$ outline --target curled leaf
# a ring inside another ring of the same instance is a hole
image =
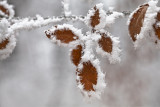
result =
[[[138,34],[140,34],[141,30],[141,29],[143,26],[143,24],[146,12],[149,6],[148,4],[144,4],[146,5],[142,5],[138,8],[139,9],[135,11],[131,16],[130,22],[129,25],[129,32],[131,37],[134,42],[135,42]]]
[[[82,55],[82,53],[83,49],[82,51],[83,47],[81,45],[77,45],[79,46],[75,46],[77,47],[71,51],[71,59],[73,63],[74,63],[77,67],[79,63],[80,63]]]
[[[79,81],[84,87],[82,88],[86,91],[95,91],[94,87],[92,86],[94,85],[98,84],[97,83],[98,74],[96,69],[90,61],[86,62],[83,62],[83,68],[80,70],[77,69],[78,75],[80,77],[80,81]]]
[[[103,33],[101,38],[98,42],[99,46],[106,52],[111,53],[112,51],[112,41],[110,37],[109,37],[105,35],[107,34]]]

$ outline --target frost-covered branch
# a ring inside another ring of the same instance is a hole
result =
[[[26,30],[24,29],[29,30],[37,28],[48,25],[49,24],[58,23],[56,22],[60,22],[64,19],[59,17],[48,18],[44,19],[44,18],[38,15],[37,16],[36,18],[26,18],[22,19],[24,18],[20,19],[16,19],[12,20],[11,19],[12,25],[9,27],[15,31],[22,30]]]
[[[85,23],[85,18],[87,17],[83,16],[76,16],[72,15],[65,17],[67,16],[61,16],[55,17],[55,16],[51,18],[52,17],[47,17],[43,18],[42,16],[38,15],[36,17],[30,18],[14,18],[10,20],[9,20],[12,24],[10,28],[17,31],[18,30],[29,30],[45,26],[51,24],[57,23],[63,21],[69,21],[67,20],[75,22],[76,21],[80,21]],[[123,11],[121,15],[127,16],[131,13],[128,11]],[[116,14],[112,14],[116,12],[107,11],[106,13],[108,16],[109,14],[111,18],[112,16]],[[111,21],[107,22],[110,23],[111,23]],[[113,19],[109,18],[112,20],[115,20]],[[119,13],[121,13],[120,11]]]
[[[12,24],[10,28],[17,31],[18,30],[29,30],[45,26],[51,24],[53,24],[67,20],[74,21],[78,21],[76,20],[84,22],[85,17],[83,16],[72,16],[66,17],[62,16],[56,17],[49,18],[51,17],[43,18],[42,16],[38,15],[36,17],[32,18],[15,18],[11,20],[10,19],[11,24]]]

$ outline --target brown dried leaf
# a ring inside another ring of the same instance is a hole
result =
[[[102,49],[106,52],[111,53],[112,52],[112,48],[113,44],[112,46],[112,41],[110,37],[107,37],[105,33],[101,34],[102,36],[100,40],[98,42],[99,46],[103,48]]]
[[[133,41],[136,41],[136,35],[140,33],[141,32],[141,28],[143,25],[145,15],[147,10],[149,6],[148,4],[144,4],[146,5],[141,5],[137,11],[135,12],[130,20],[129,28],[129,32],[131,37]]]
[[[160,20],[160,12],[157,13],[156,22],[153,26],[156,36],[157,34],[158,39],[160,39],[160,26],[157,26],[157,22],[159,22]],[[156,41],[156,43],[157,43],[157,42]]]
[[[54,31],[56,32],[52,32],[52,34],[53,35],[49,34],[47,34],[47,31],[45,32],[47,37],[50,38],[51,38],[51,37],[52,35],[55,36],[58,41],[59,39],[62,43],[66,43],[67,44],[78,39],[78,35],[77,37],[71,30],[67,29],[63,28],[65,29],[59,29]]]
[[[95,12],[93,16],[91,16],[91,25],[93,28],[100,23],[100,18],[99,13],[100,15],[99,11],[100,10],[96,8],[96,5],[94,8]]]
[[[84,84],[84,90],[89,91],[95,91],[95,88],[94,90],[93,85],[96,85],[97,83],[98,74],[96,69],[89,60],[88,62],[83,62],[83,67],[81,71],[78,71],[77,69],[78,75],[79,77],[80,75],[80,82],[83,86]]]
[[[6,39],[0,43],[0,48],[1,50],[6,48],[7,44],[10,42],[8,41],[10,40]]]
[[[79,45],[74,49],[72,50],[71,55],[71,59],[73,63],[74,63],[77,67],[80,62],[82,54],[82,47],[83,46]]]
[[[0,5],[0,9],[5,15],[9,16],[10,15],[9,10],[2,5]]]

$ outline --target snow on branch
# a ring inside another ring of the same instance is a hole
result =
[[[159,28],[158,24],[160,20],[160,8],[158,7],[157,6],[158,1],[156,0],[152,0],[140,6],[131,14],[128,21],[129,29],[129,33],[134,43],[135,48],[141,47],[145,45],[143,44],[147,44],[149,43],[156,47],[160,48],[160,26]]]
[[[60,17],[56,17],[50,18],[45,19],[39,15],[37,15],[36,18],[33,19],[29,18],[19,19],[15,19],[11,22],[13,23],[10,27],[10,29],[13,29],[15,31],[20,30],[18,31],[22,30],[26,30],[25,29],[29,30],[32,29],[37,28],[48,25],[49,24],[53,24],[59,22],[60,22],[64,19]]]
[[[67,21],[67,20],[75,22],[75,21],[79,21],[85,23],[86,17],[84,16],[79,16],[71,15],[66,17],[64,16],[57,16],[59,17],[53,16],[52,18],[50,17],[43,17],[39,15],[35,15],[37,16],[33,18],[29,17],[31,18],[13,18],[10,20],[9,21],[13,24],[9,27],[16,31],[19,30],[29,30],[42,27],[50,24],[54,24],[62,21]],[[106,19],[108,24],[114,23],[114,20],[125,15],[126,13],[127,15],[131,12],[121,12],[123,13],[112,11],[114,12],[108,11],[106,14],[108,15],[107,19]]]

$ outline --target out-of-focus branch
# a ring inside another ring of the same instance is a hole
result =
[[[123,12],[124,16],[129,16],[131,13],[131,11],[123,11],[122,14]]]
[[[63,13],[62,14],[66,17],[70,16],[71,14],[71,12],[69,8],[69,0],[64,0],[62,1]]]

